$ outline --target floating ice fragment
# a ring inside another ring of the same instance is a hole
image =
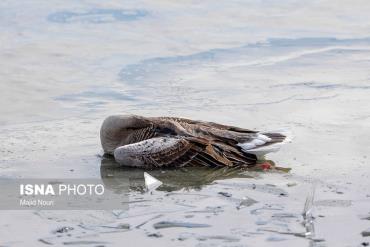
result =
[[[145,172],[144,171],[144,175],[145,185],[147,190],[150,191],[154,190],[163,184],[163,183],[149,174]]]

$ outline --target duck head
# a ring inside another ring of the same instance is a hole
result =
[[[135,115],[114,115],[106,118],[103,123],[100,130],[100,136],[101,142],[104,152],[108,154],[112,154],[117,147],[125,145],[132,143],[134,134],[136,130],[150,126],[150,121],[143,117]]]

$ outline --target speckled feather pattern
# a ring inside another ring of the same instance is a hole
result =
[[[146,117],[131,115],[118,115],[108,117],[104,122],[101,129],[101,142],[105,152],[113,155],[118,163],[128,166],[154,168],[157,167],[180,167],[188,165],[215,166],[252,166],[256,164],[257,157],[254,153],[261,148],[284,142],[285,136],[278,133],[260,133],[256,131],[209,122],[197,121],[182,118],[162,117]]]

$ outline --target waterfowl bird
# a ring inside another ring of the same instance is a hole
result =
[[[211,122],[195,121],[190,119],[170,117],[145,117],[134,115],[114,115],[106,118],[103,123],[100,132],[101,143],[105,153],[112,155],[119,164],[126,166],[146,168],[197,166],[241,166],[252,167],[257,163],[258,157],[262,156],[267,153],[276,151],[288,140],[284,134],[278,133],[261,132],[232,126],[223,125]]]

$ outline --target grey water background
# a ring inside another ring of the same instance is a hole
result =
[[[136,245],[191,246],[357,246],[370,241],[363,233],[369,230],[370,198],[369,184],[370,66],[370,4],[365,1],[204,1],[200,2],[182,1],[5,1],[0,2],[0,93],[0,177],[5,178],[87,178],[114,179],[113,188],[119,189],[121,176],[130,179],[130,209],[126,211],[96,211],[56,212],[48,211],[0,211],[0,246],[40,246],[49,244],[60,245],[114,246],[135,241]],[[164,182],[164,186],[152,194],[144,193],[142,171],[120,168],[112,160],[103,158],[98,135],[101,122],[106,116],[119,113],[131,113],[149,116],[171,115],[213,121],[261,130],[289,129],[294,135],[293,142],[268,157],[281,166],[293,168],[290,173],[191,169],[152,171],[151,174]],[[315,191],[313,200],[314,236],[302,236],[308,229],[301,214],[313,187]]]

